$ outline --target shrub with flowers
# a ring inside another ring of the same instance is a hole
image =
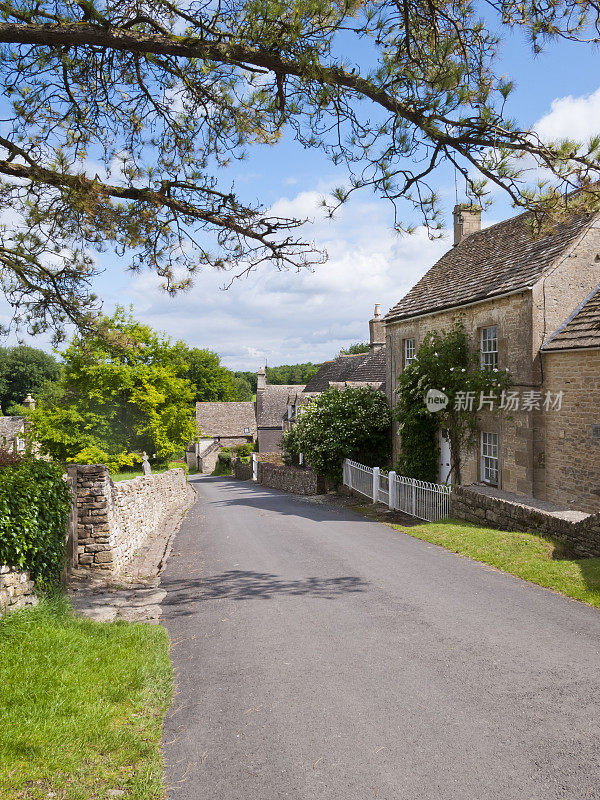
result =
[[[479,353],[471,351],[464,325],[459,322],[448,332],[429,332],[420,346],[414,361],[404,369],[399,378],[397,391],[398,401],[394,411],[401,437],[401,454],[398,470],[401,474],[433,481],[437,468],[437,430],[445,430],[450,443],[451,457],[451,478],[454,483],[461,483],[462,457],[475,446],[479,428],[480,398],[495,398],[494,402],[485,402],[483,410],[498,414],[501,395],[511,387],[512,380],[508,370],[482,368],[479,361]],[[433,412],[428,410],[424,399],[431,389],[444,393],[449,400],[445,408]],[[472,398],[473,402],[464,402],[464,398]]]
[[[319,474],[337,483],[341,481],[343,459],[348,458],[356,460],[368,466],[385,466],[389,460],[391,436],[391,416],[385,396],[380,392],[367,387],[342,389],[329,389],[302,407],[298,421],[291,431],[283,435],[282,442],[287,463],[293,462],[298,453],[302,453],[305,461]]]

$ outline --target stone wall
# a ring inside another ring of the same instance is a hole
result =
[[[392,406],[396,403],[395,391],[398,378],[403,369],[404,339],[414,338],[417,350],[429,331],[448,332],[459,321],[463,323],[473,352],[479,351],[481,328],[498,326],[498,356],[500,369],[508,367],[515,383],[522,390],[535,383],[532,352],[532,300],[530,292],[524,291],[509,296],[496,298],[458,309],[443,311],[397,322],[391,322],[386,326],[387,338],[387,384],[388,400]],[[510,491],[532,495],[534,487],[534,465],[533,446],[535,419],[532,413],[519,411],[503,417],[489,412],[480,414],[481,431],[499,434],[501,442],[501,486]],[[480,480],[480,455],[479,443],[473,451],[463,454],[462,478],[467,484]],[[397,425],[394,425],[393,462],[397,460],[400,447]]]
[[[600,350],[580,349],[581,350],[548,352],[543,355],[545,386],[554,393],[564,391],[561,409],[548,412],[545,417],[545,499],[592,513],[600,511]]]
[[[265,486],[294,494],[311,495],[321,494],[326,491],[325,482],[316,475],[312,469],[287,466],[281,466],[264,461],[258,461],[258,482]]]
[[[600,514],[587,514],[557,507],[550,503],[525,498],[485,487],[461,486],[453,488],[450,503],[450,517],[503,530],[531,532],[556,539],[566,544],[575,555],[583,558],[600,556]]]
[[[235,478],[239,480],[251,480],[253,476],[253,469],[252,462],[248,463],[244,463],[237,459],[233,463],[233,473]]]
[[[77,566],[98,570],[117,570],[127,562],[150,534],[160,525],[163,520],[185,504],[188,492],[186,477],[183,469],[174,469],[117,483],[113,482],[106,467],[102,465],[77,466]]]
[[[30,579],[28,572],[5,566],[0,566],[0,616],[7,613],[20,609],[27,605],[35,605],[38,601],[34,591],[34,583]]]

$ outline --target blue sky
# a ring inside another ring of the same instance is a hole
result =
[[[259,199],[275,211],[312,218],[303,235],[329,251],[329,261],[312,272],[279,272],[267,266],[238,281],[226,291],[221,288],[226,279],[208,268],[198,274],[191,291],[171,299],[159,290],[159,281],[149,274],[135,275],[126,272],[127,264],[109,253],[102,256],[103,275],[96,280],[96,289],[103,298],[105,311],[110,313],[116,304],[132,305],[137,318],[192,346],[207,347],[219,353],[224,363],[234,369],[256,369],[266,360],[271,364],[319,361],[335,356],[341,347],[368,338],[368,321],[377,302],[387,311],[449,246],[448,239],[431,241],[421,228],[412,236],[399,237],[391,231],[392,210],[387,203],[366,192],[354,196],[333,221],[325,220],[317,205],[321,197],[344,179],[344,171],[334,168],[320,152],[304,150],[288,137],[278,147],[256,149],[246,161],[234,165],[223,177],[224,185],[234,180],[242,198]],[[582,139],[600,131],[600,80],[598,52],[584,45],[566,43],[552,44],[544,54],[534,58],[523,35],[517,32],[510,35],[505,44],[502,68],[506,75],[516,81],[517,87],[510,99],[510,114],[523,125],[534,125],[547,137],[565,136]],[[455,199],[454,177],[449,170],[436,187],[444,198],[447,224],[451,225],[451,214]],[[505,198],[498,196],[483,224],[493,223],[514,213]],[[48,349],[47,340],[40,338],[26,341]]]

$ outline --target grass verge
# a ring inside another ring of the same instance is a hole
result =
[[[168,636],[163,627],[128,623],[97,623],[74,615],[66,599],[43,600],[37,608],[22,610],[0,620],[0,797],[4,800],[40,800],[52,797],[58,800],[100,800],[118,795],[110,790],[121,790],[127,800],[156,800],[164,798],[162,757],[160,749],[162,722],[172,691],[172,669],[168,653]]]
[[[390,524],[394,529],[468,557],[588,604],[600,608],[600,558],[579,559],[562,557],[563,545],[556,541],[531,533],[503,531],[475,525],[457,520],[449,520],[444,522],[418,524],[410,527],[399,524]],[[360,506],[355,509],[368,516],[374,516],[370,508]]]

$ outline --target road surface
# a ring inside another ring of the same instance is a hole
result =
[[[162,583],[167,592],[162,615],[172,640],[172,655],[177,673],[175,698],[165,724],[165,752],[170,800],[499,800],[600,799],[599,687],[600,612],[346,511],[318,505],[232,478],[194,478],[199,497],[180,529]]]

